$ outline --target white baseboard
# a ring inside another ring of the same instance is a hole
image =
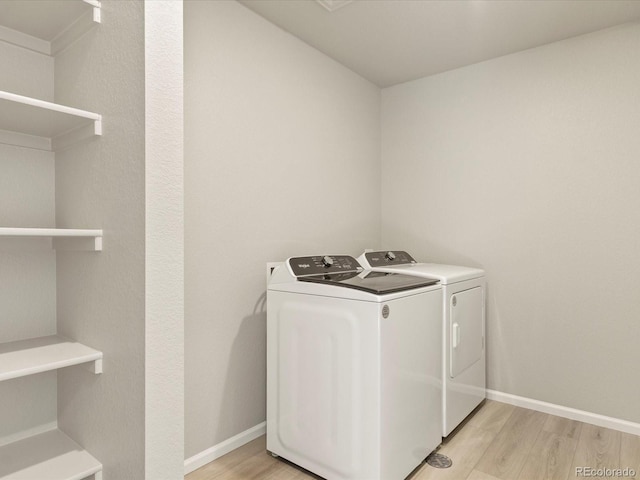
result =
[[[185,475],[222,456],[236,449],[266,433],[266,421],[240,433],[208,449],[185,460],[184,465]]]
[[[487,389],[487,398],[492,400],[562,417],[587,423],[619,431],[636,435],[640,435],[640,423],[636,423],[572,408],[510,394]]]

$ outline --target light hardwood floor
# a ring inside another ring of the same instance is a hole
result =
[[[632,469],[636,472],[635,479],[640,480],[640,437],[493,401],[486,401],[454,434],[450,435],[438,451],[453,459],[453,466],[447,469],[439,469],[423,464],[410,476],[410,480],[562,480],[589,478],[577,474],[577,467],[586,467],[594,469]],[[266,452],[265,437],[263,436],[185,476],[186,480],[304,480],[320,478],[279,459],[274,458]],[[615,478],[611,477],[595,477],[590,478]]]

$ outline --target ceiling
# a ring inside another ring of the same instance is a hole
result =
[[[449,70],[571,37],[610,27],[627,22],[640,20],[640,0],[355,0],[340,6],[333,0],[328,2],[340,7],[330,11],[313,0],[238,0],[245,6],[379,86],[384,87]]]

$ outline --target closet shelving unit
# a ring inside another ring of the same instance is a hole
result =
[[[61,51],[102,20],[100,2],[95,0],[79,0],[71,1],[49,0],[45,2],[0,1],[0,40],[34,51],[52,56]],[[55,151],[69,147],[87,135],[102,135],[102,120],[99,114],[0,90],[0,142],[24,147]],[[0,446],[0,480],[30,480],[44,478],[52,480],[80,480],[94,475],[96,480],[102,480],[102,464],[61,431],[54,429],[22,438]],[[0,344],[0,381],[8,380],[71,366],[83,364],[94,374],[102,373],[102,352],[58,335],[52,335]],[[51,238],[54,247],[75,246],[77,241],[88,242],[90,250],[102,251],[103,230],[42,228],[20,228],[0,227],[0,237]]]

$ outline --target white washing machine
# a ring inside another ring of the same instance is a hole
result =
[[[364,268],[382,272],[394,272],[424,278],[438,279],[443,288],[443,338],[442,405],[443,413],[442,436],[446,437],[480,404],[486,396],[485,308],[485,290],[486,284],[484,271],[480,269],[429,263],[418,263],[407,252],[401,251],[364,252],[358,259]]]
[[[364,271],[355,259],[349,256],[313,256],[291,258],[272,272],[267,291],[267,450],[329,480],[401,480],[410,474],[441,441],[441,319],[442,315],[441,288],[435,280],[403,275]]]

